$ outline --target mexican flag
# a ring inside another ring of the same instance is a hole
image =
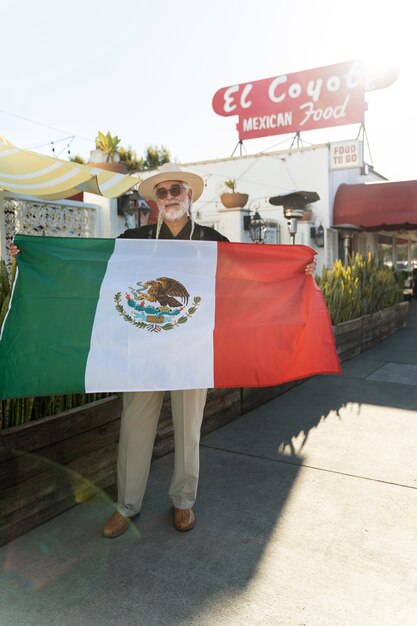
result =
[[[0,399],[81,392],[99,392],[267,386],[322,373],[340,373],[340,366],[335,347],[331,323],[322,295],[313,278],[305,274],[305,265],[313,260],[314,250],[302,245],[261,245],[238,243],[162,240],[52,238],[17,235],[14,241],[21,251],[17,258],[17,271],[10,306],[2,327],[0,343]]]

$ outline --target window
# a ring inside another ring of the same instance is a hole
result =
[[[397,269],[405,270],[409,270],[408,261],[408,240],[404,239],[400,239],[398,238],[396,242]]]
[[[377,256],[379,261],[385,265],[392,267],[393,263],[393,241],[392,237],[383,235],[378,235],[377,242]]]

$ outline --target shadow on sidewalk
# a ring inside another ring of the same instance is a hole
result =
[[[80,624],[180,624],[206,610],[211,598],[237,593],[246,587],[254,576],[296,480],[299,468],[244,456],[229,454],[201,448],[202,464],[200,494],[195,509],[198,523],[192,533],[178,533],[172,527],[170,506],[167,495],[172,465],[172,454],[153,462],[142,514],[123,536],[115,540],[101,538],[101,529],[104,521],[113,508],[109,494],[102,493],[0,548],[0,578],[2,601],[0,624],[57,624]]]

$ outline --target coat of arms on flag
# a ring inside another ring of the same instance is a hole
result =
[[[129,286],[129,291],[124,294],[129,314],[124,307],[121,292],[115,293],[114,300],[116,309],[124,320],[141,329],[145,329],[151,332],[159,332],[163,330],[171,330],[187,322],[196,311],[200,304],[202,298],[197,296],[193,298],[193,304],[187,309],[190,294],[181,282],[175,279],[166,277],[162,277],[150,280],[144,282],[138,281],[135,288]]]

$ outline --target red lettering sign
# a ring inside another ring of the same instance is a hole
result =
[[[340,125],[362,122],[367,107],[364,98],[364,91],[384,87],[395,79],[369,74],[361,61],[353,61],[290,74],[222,88],[213,97],[213,110],[221,116],[239,115],[237,127],[240,139],[244,139],[309,130]]]

